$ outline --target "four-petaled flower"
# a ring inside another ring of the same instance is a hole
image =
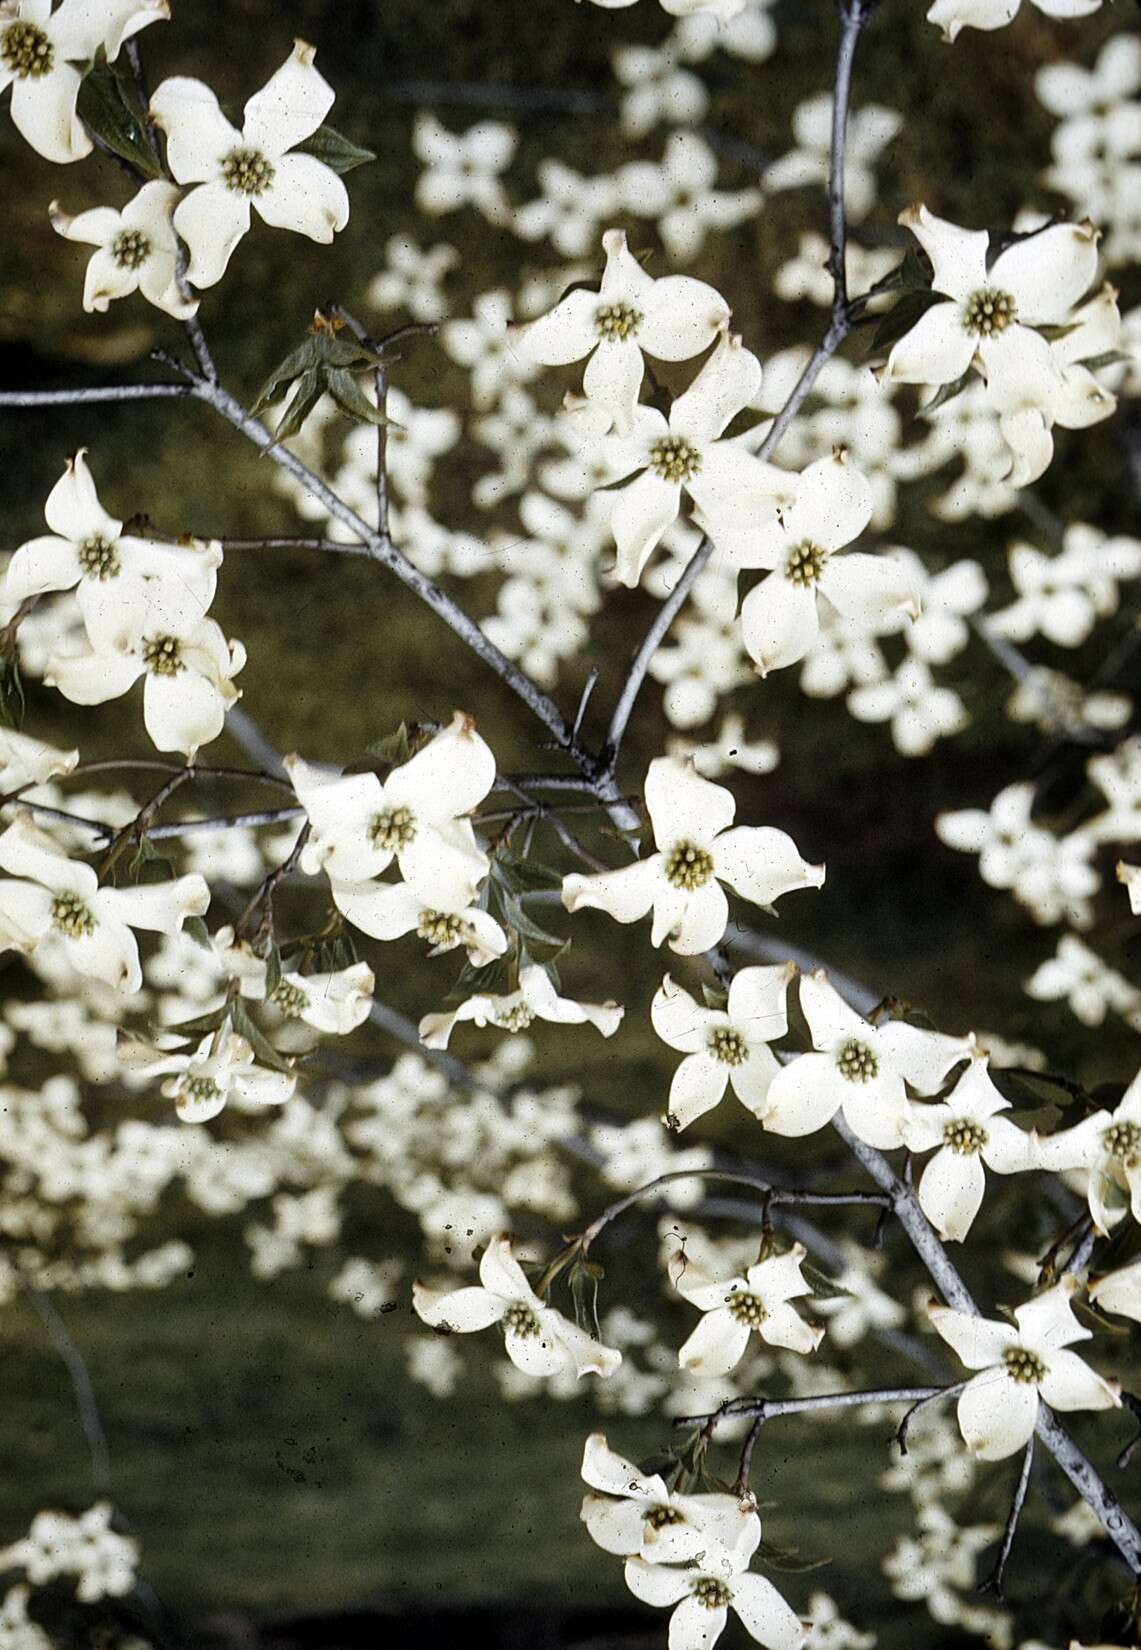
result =
[[[504,955],[509,947],[506,933],[491,914],[474,903],[452,908],[444,892],[438,891],[429,898],[418,892],[409,881],[392,883],[374,880],[356,883],[331,879],[330,887],[335,905],[353,926],[372,937],[387,942],[414,932],[429,945],[429,954],[435,956],[463,946],[471,963],[481,967]]]
[[[744,1105],[758,1117],[763,1116],[769,1087],[781,1066],[768,1045],[787,1034],[787,987],[797,971],[794,964],[742,968],[734,974],[724,1010],[702,1006],[667,974],[651,1005],[651,1018],[655,1031],[669,1046],[686,1054],[671,1082],[666,1124],[680,1131],[720,1102],[728,1082]]]
[[[602,1433],[593,1433],[586,1439],[581,1474],[594,1493],[584,1496],[580,1515],[592,1539],[605,1551],[622,1556],[638,1556],[656,1564],[703,1562],[715,1549],[737,1557],[742,1567],[748,1563],[760,1539],[760,1524],[754,1506],[736,1496],[722,1493],[682,1494],[668,1490],[660,1475],[640,1473],[633,1463],[612,1451]]]
[[[1010,1107],[989,1076],[986,1053],[976,1053],[944,1102],[913,1106],[901,1130],[908,1150],[920,1153],[938,1147],[923,1173],[918,1190],[920,1206],[944,1239],[964,1240],[982,1204],[986,1181],[983,1164],[1001,1175],[1022,1172],[1038,1166],[1033,1136],[999,1114]]]
[[[1088,1172],[1087,1196],[1091,1215],[1097,1230],[1104,1235],[1121,1216],[1122,1191],[1129,1202],[1134,1219],[1141,1222],[1141,1074],[1139,1070],[1112,1114],[1104,1109],[1096,1111],[1071,1128],[1040,1138],[1037,1143],[1037,1163],[1041,1168],[1060,1173],[1082,1168]]]
[[[659,947],[666,939],[678,954],[694,955],[719,944],[730,916],[722,881],[743,898],[764,907],[792,890],[823,885],[826,870],[803,861],[789,835],[772,827],[731,827],[737,806],[731,792],[698,776],[690,761],[664,756],[651,762],[645,784],[645,799],[657,850],[646,858],[618,870],[588,875],[573,873],[563,878],[562,901],[567,910],[602,909],[621,923],[633,923],[653,911],[651,943]]]
[[[813,1352],[825,1335],[823,1327],[807,1323],[787,1302],[812,1292],[800,1271],[807,1251],[798,1243],[785,1253],[770,1255],[745,1270],[744,1274],[717,1280],[691,1261],[681,1249],[671,1258],[670,1271],[676,1291],[705,1314],[678,1352],[679,1366],[703,1377],[727,1375],[744,1357],[752,1332],[769,1344],[804,1354]]]
[[[799,1650],[807,1636],[806,1628],[770,1581],[759,1574],[707,1559],[691,1567],[673,1567],[650,1563],[633,1556],[626,1561],[625,1576],[628,1587],[640,1601],[656,1607],[675,1606],[669,1628],[669,1650],[710,1650],[724,1630],[731,1607],[751,1637],[769,1650]]]
[[[193,1052],[165,1053],[141,1044],[129,1044],[118,1051],[121,1062],[142,1077],[167,1076],[160,1092],[174,1100],[178,1118],[187,1123],[204,1123],[219,1114],[230,1100],[243,1107],[284,1104],[293,1095],[296,1085],[295,1075],[258,1066],[251,1044],[228,1028],[206,1036]]]
[[[419,1023],[419,1035],[427,1047],[446,1048],[455,1024],[469,1021],[480,1027],[493,1026],[513,1033],[525,1030],[537,1019],[560,1024],[593,1024],[605,1038],[616,1033],[625,1010],[613,1001],[600,1004],[584,1003],[560,996],[545,969],[536,963],[520,969],[518,989],[506,995],[477,994],[464,1001],[454,1011],[428,1014]]]
[[[729,323],[730,307],[713,287],[691,277],[677,275],[654,279],[629,252],[624,231],[610,229],[601,238],[607,261],[598,292],[576,287],[547,314],[514,330],[515,347],[529,360],[548,366],[565,365],[589,356],[583,380],[584,395],[607,414],[619,436],[630,432],[644,373],[643,352],[663,361],[683,361],[702,353]]]
[[[70,217],[54,200],[48,210],[53,229],[67,240],[96,246],[97,250],[88,261],[82,305],[87,312],[106,312],[111,302],[139,290],[148,301],[181,321],[195,316],[199,301],[182,295],[177,277],[177,243],[170,217],[181,191],[163,179],[146,183],[122,210],[100,206]]]
[[[1056,1409],[1066,1411],[1120,1407],[1120,1385],[1097,1374],[1074,1353],[1064,1349],[1072,1343],[1093,1338],[1074,1316],[1069,1301],[1082,1286],[1072,1275],[1067,1277],[1013,1312],[1016,1326],[935,1305],[930,1308],[932,1324],[968,1369],[980,1371],[969,1380],[957,1404],[959,1427],[970,1452],[984,1460],[998,1460],[1013,1454],[1028,1442],[1037,1424],[1040,1399]]]
[[[293,230],[327,245],[349,220],[348,192],[338,175],[313,155],[291,152],[319,129],[334,101],[335,93],[314,66],[315,48],[298,39],[289,58],[245,104],[243,129],[239,131],[225,118],[214,92],[199,80],[178,76],[162,81],[150,101],[152,119],[166,133],[168,165],[178,183],[195,185],[174,210],[174,227],[191,250],[187,278],[200,288],[221,280],[236,244],[250,228],[252,206],[269,226]]]
[[[430,1289],[417,1281],[413,1287],[413,1306],[419,1317],[433,1328],[461,1333],[476,1332],[499,1322],[503,1326],[507,1356],[524,1374],[545,1378],[571,1369],[578,1377],[590,1372],[610,1377],[621,1364],[621,1353],[600,1343],[537,1296],[512,1251],[511,1237],[501,1234],[491,1239],[479,1264],[480,1285],[444,1292]]]

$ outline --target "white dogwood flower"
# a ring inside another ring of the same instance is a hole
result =
[[[293,230],[325,245],[348,223],[349,197],[339,175],[314,156],[293,151],[320,128],[336,95],[314,66],[315,48],[298,39],[289,58],[246,103],[241,132],[226,119],[213,92],[202,81],[180,76],[163,80],[150,100],[151,117],[166,135],[167,161],[178,184],[195,185],[175,209],[173,225],[191,251],[187,277],[197,287],[208,287],[221,279],[237,243],[250,229],[252,207],[269,226]]]
[[[226,712],[241,696],[232,679],[245,664],[246,650],[240,641],[227,641],[216,622],[202,616],[207,604],[200,591],[184,581],[153,577],[123,579],[116,589],[117,606],[92,608],[87,617],[88,649],[55,652],[49,659],[42,678],[76,704],[100,704],[126,693],[140,677],[145,678],[143,694],[144,724],[157,750],[181,752],[192,762],[199,748],[221,734]]]
[[[980,1052],[973,1057],[946,1100],[928,1105],[914,1105],[902,1128],[903,1142],[911,1152],[922,1153],[938,1147],[924,1170],[918,1189],[919,1203],[943,1239],[962,1241],[967,1235],[982,1204],[986,1182],[984,1164],[999,1175],[1023,1172],[1037,1166],[1033,1136],[999,1114],[1010,1107],[989,1076],[987,1054]]]
[[[459,912],[469,907],[489,867],[468,816],[488,794],[495,780],[495,758],[470,718],[457,710],[451,721],[408,761],[394,768],[383,783],[374,773],[346,775],[311,766],[295,755],[284,762],[296,793],[309,818],[312,830],[300,864],[310,875],[325,871],[334,882],[360,884],[380,876],[395,858],[402,876],[433,910]]]
[[[757,1573],[732,1568],[728,1563],[706,1560],[694,1566],[673,1567],[649,1563],[638,1557],[630,1557],[625,1567],[626,1584],[640,1601],[656,1607],[675,1606],[669,1626],[669,1650],[710,1650],[722,1634],[731,1607],[752,1639],[771,1650],[799,1650],[806,1640],[806,1628],[770,1581]]]
[[[671,258],[682,263],[693,259],[701,252],[709,229],[729,229],[757,214],[763,201],[760,189],[751,188],[730,192],[717,189],[718,158],[708,142],[694,130],[674,131],[666,141],[660,161],[630,161],[619,167],[616,175],[620,194],[628,212],[639,217],[656,219],[658,232]]]
[[[193,611],[201,618],[210,607],[215,593],[217,570],[223,558],[219,544],[177,545],[157,543],[123,533],[123,524],[102,509],[86,459],[86,449],[81,448],[68,460],[63,476],[55,483],[44,505],[44,516],[52,535],[32,539],[18,548],[6,567],[0,597],[15,605],[40,594],[74,588],[87,627],[114,622],[124,600],[124,592],[150,580],[165,581],[193,599]]]
[[[615,1373],[622,1361],[620,1352],[603,1345],[536,1296],[512,1251],[511,1237],[502,1234],[491,1238],[479,1264],[480,1285],[447,1292],[431,1290],[418,1281],[413,1284],[413,1310],[431,1327],[458,1333],[477,1332],[498,1322],[503,1326],[507,1356],[525,1374],[542,1378],[570,1371],[578,1377],[590,1372],[606,1377]]]
[[[855,552],[842,556],[836,554],[859,537],[870,520],[874,501],[865,477],[839,448],[831,456],[813,462],[796,478],[785,478],[794,488],[793,502],[781,510],[775,521],[753,520],[735,524],[736,530],[726,542],[713,537],[737,566],[772,568],[770,575],[751,590],[741,606],[743,642],[761,675],[804,659],[819,633],[818,601],[821,596],[855,629],[883,635],[919,615],[920,605],[917,583],[910,566],[889,556]]]
[[[1091,1216],[1098,1231],[1104,1235],[1121,1217],[1123,1200],[1127,1199],[1134,1219],[1141,1222],[1141,1074],[1139,1070],[1114,1111],[1098,1110],[1072,1127],[1042,1138],[1036,1143],[1039,1166],[1056,1173],[1082,1168],[1088,1175],[1087,1194]]]
[[[941,28],[945,40],[952,43],[964,27],[990,32],[999,29],[1011,22],[1020,10],[1022,0],[934,0],[927,13],[927,19]],[[1061,20],[1088,15],[1099,9],[1102,0],[1033,0],[1034,6],[1047,15]]]
[[[170,881],[126,888],[100,887],[95,869],[66,855],[50,837],[21,815],[0,836],[0,867],[9,877],[0,883],[0,948],[32,953],[48,939],[61,942],[65,958],[78,973],[96,978],[118,990],[134,993],[142,987],[142,974],[134,928],[166,934],[179,933],[187,917],[203,915],[210,905],[210,892],[202,876],[193,874]]]
[[[883,1151],[901,1144],[912,1108],[906,1092],[908,1085],[922,1096],[938,1092],[953,1067],[973,1053],[973,1040],[927,1031],[898,1020],[873,1026],[850,1008],[820,970],[799,980],[799,1001],[810,1031],[815,1052],[799,1056],[781,1069],[769,1090],[763,1125],[774,1133],[792,1136],[808,1135],[827,1125],[839,1109],[858,1138]]]
[[[511,208],[500,177],[513,159],[518,136],[511,126],[495,121],[478,122],[459,135],[450,132],[431,113],[421,110],[416,117],[411,144],[415,155],[426,166],[416,185],[415,200],[420,210],[435,217],[471,204],[492,224],[504,224],[509,220]]]
[[[10,0],[0,8],[0,94],[10,86],[12,121],[31,147],[46,159],[60,164],[76,161],[91,153],[94,144],[75,110],[84,68],[102,47],[108,61],[115,61],[124,42],[149,24],[169,16],[168,0],[66,0],[53,11],[50,0]]]
[[[659,946],[668,939],[674,952],[695,955],[720,943],[728,920],[728,903],[721,881],[743,898],[764,908],[794,889],[823,886],[825,869],[803,861],[789,835],[772,827],[731,827],[737,806],[731,792],[700,777],[689,763],[670,756],[651,761],[645,784],[645,799],[657,851],[622,869],[595,874],[569,874],[562,881],[562,902],[567,910],[601,909],[621,923],[634,923],[653,910],[651,944]]]
[[[477,994],[463,1002],[452,1012],[427,1014],[419,1023],[419,1036],[428,1048],[446,1048],[455,1024],[469,1021],[480,1027],[493,1026],[513,1033],[525,1030],[537,1019],[560,1024],[591,1024],[607,1038],[616,1032],[624,1014],[623,1007],[610,1000],[603,1004],[583,1003],[560,996],[545,969],[536,963],[520,969],[518,990],[504,995]]]
[[[97,248],[87,264],[82,305],[87,312],[106,313],[111,302],[139,290],[148,301],[181,321],[196,315],[199,301],[182,296],[176,274],[178,248],[170,216],[182,192],[164,179],[146,183],[122,210],[99,206],[70,217],[54,200],[48,210],[54,231],[70,241],[93,245]]]
[[[585,1442],[581,1475],[594,1493],[585,1495],[580,1515],[592,1539],[605,1551],[622,1556],[638,1556],[658,1565],[703,1560],[712,1549],[720,1549],[738,1559],[738,1568],[747,1564],[760,1541],[761,1525],[754,1506],[730,1494],[681,1494],[668,1490],[660,1475],[640,1473],[634,1464],[611,1450],[603,1433],[592,1433]]]
[[[675,1071],[671,1084],[666,1122],[672,1129],[682,1129],[720,1103],[728,1083],[745,1106],[757,1116],[763,1116],[767,1091],[780,1066],[768,1044],[787,1034],[787,987],[797,971],[794,964],[740,968],[730,984],[726,1009],[705,1008],[667,974],[651,1004],[651,1020],[658,1037],[687,1056]]]
[[[330,878],[330,889],[335,905],[353,926],[379,940],[391,941],[413,932],[428,943],[432,956],[463,947],[473,965],[483,966],[506,954],[508,937],[490,913],[471,903],[455,910],[440,907],[438,893],[432,895],[433,905],[408,882],[389,883],[376,880],[352,883]]]
[[[849,713],[859,721],[870,723],[890,722],[895,747],[903,756],[916,757],[928,755],[938,740],[961,731],[968,725],[970,719],[958,693],[935,682],[929,667],[921,658],[907,658],[901,662],[894,675],[877,682],[857,687],[849,695],[846,702]]]
[[[811,185],[826,186],[829,180],[833,107],[832,94],[824,92],[799,103],[794,111],[792,125],[797,147],[766,166],[761,178],[770,193]],[[875,162],[903,126],[903,118],[898,112],[874,103],[851,113],[846,133],[845,204],[851,222],[859,221],[867,215],[876,201]]]
[[[611,228],[601,237],[607,260],[598,292],[576,287],[547,314],[514,329],[515,346],[529,360],[547,366],[565,365],[589,356],[582,385],[587,398],[606,413],[619,436],[630,432],[644,373],[643,352],[662,361],[682,361],[702,353],[731,319],[729,306],[711,285],[687,276],[652,277],[629,252],[624,231]]]
[[[1088,1286],[1089,1299],[1103,1310],[1141,1322],[1141,1259],[1098,1278]]]
[[[358,962],[338,970],[302,974],[293,970],[282,970],[277,986],[268,992],[267,962],[244,943],[237,941],[233,927],[226,925],[214,934],[214,947],[228,975],[239,983],[241,997],[256,1001],[267,1001],[284,1019],[299,1020],[328,1035],[348,1035],[368,1018],[375,986],[374,973],[367,963]]]
[[[935,1305],[930,1308],[932,1324],[968,1369],[980,1371],[969,1380],[957,1403],[960,1430],[971,1453],[984,1460],[1003,1459],[1025,1446],[1035,1430],[1040,1399],[1059,1411],[1120,1407],[1120,1385],[1096,1374],[1074,1353],[1064,1349],[1072,1343],[1093,1338],[1074,1316],[1069,1301],[1082,1287],[1074,1276],[1069,1276],[1013,1312],[1016,1326]]]
[[[160,1092],[175,1101],[176,1113],[184,1123],[203,1123],[218,1115],[230,1100],[245,1106],[282,1105],[294,1094],[297,1078],[292,1074],[257,1066],[253,1049],[245,1039],[227,1028],[223,1033],[206,1035],[193,1053],[165,1053],[141,1044],[129,1044],[119,1051],[121,1062],[142,1077],[167,1076]]]
[[[744,1356],[754,1331],[769,1344],[807,1355],[816,1349],[825,1334],[823,1327],[807,1323],[787,1302],[812,1292],[800,1271],[807,1252],[799,1242],[783,1254],[773,1254],[746,1269],[743,1274],[716,1280],[679,1250],[672,1257],[669,1268],[676,1291],[705,1314],[678,1352],[679,1366],[701,1376],[727,1375]]]

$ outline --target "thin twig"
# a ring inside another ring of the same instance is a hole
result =
[[[109,1496],[111,1489],[111,1464],[107,1441],[87,1364],[50,1297],[21,1274],[20,1284],[41,1321],[52,1345],[64,1364],[72,1385],[81,1426],[88,1444],[94,1493],[99,1498]]]
[[[1033,1435],[1025,1446],[1019,1478],[1005,1526],[997,1561],[991,1573],[979,1587],[978,1592],[993,1590],[1000,1602],[1004,1600],[1003,1580],[1018,1524],[1028,1491],[1036,1441]]]
[[[196,391],[192,384],[151,383],[58,390],[34,390],[0,391],[0,408],[30,408],[157,399],[186,399],[195,397]]]

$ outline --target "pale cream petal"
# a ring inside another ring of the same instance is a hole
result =
[[[243,138],[247,145],[264,151],[270,156],[280,156],[310,136],[322,125],[335,100],[334,90],[314,67],[315,49],[303,40],[295,40],[290,57],[245,104]]]
[[[720,1306],[703,1314],[694,1330],[679,1349],[679,1366],[704,1377],[728,1374],[739,1362],[747,1350],[751,1330],[747,1325],[737,1320],[726,1306]]]
[[[275,161],[273,180],[265,191],[253,198],[254,211],[270,226],[300,233],[318,243],[329,244],[348,221],[350,208],[347,189],[340,177],[316,157],[299,153],[284,155]]]
[[[990,239],[986,231],[970,231],[934,215],[923,204],[910,208],[900,215],[899,221],[913,233],[931,260],[933,267],[933,289],[961,302],[987,283],[986,257]],[[982,5],[993,8],[994,0],[981,0]]]
[[[236,245],[250,228],[250,207],[247,199],[216,183],[203,183],[184,198],[175,211],[173,224],[191,252],[186,277],[197,287],[209,287],[221,280]]]
[[[725,882],[741,897],[762,907],[770,906],[775,900],[792,891],[823,886],[825,867],[811,864],[802,859],[792,839],[784,832],[771,827],[750,827],[740,826],[722,833],[714,842],[712,850],[716,875]]]
[[[433,1328],[446,1328],[459,1333],[475,1332],[491,1326],[502,1318],[507,1302],[485,1288],[471,1286],[448,1292],[432,1291],[416,1281],[413,1286],[413,1307],[418,1316]]]
[[[164,79],[150,99],[151,116],[165,134],[168,164],[178,183],[193,183],[219,178],[223,158],[234,150],[243,147],[242,135],[224,116],[214,92],[200,80],[179,76]]]
[[[658,849],[667,850],[680,842],[706,846],[731,825],[736,807],[732,792],[701,777],[690,761],[676,757],[662,757],[650,762],[644,788],[646,805]]]
[[[957,1413],[961,1432],[971,1452],[983,1460],[1003,1459],[1024,1448],[1034,1431],[1038,1413],[1039,1399],[1037,1386],[1012,1382],[1001,1369],[986,1369],[970,1381],[958,1400]]]

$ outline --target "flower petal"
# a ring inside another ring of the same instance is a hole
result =
[[[705,1052],[688,1055],[679,1065],[671,1082],[667,1112],[667,1123],[669,1127],[680,1130],[715,1107],[723,1097],[729,1074],[728,1067]]]
[[[250,228],[250,206],[248,200],[217,183],[203,183],[185,196],[174,212],[174,226],[191,251],[186,277],[197,287],[210,287],[222,278],[235,247]]]
[[[967,372],[975,353],[976,341],[962,326],[960,306],[949,302],[938,303],[927,309],[913,327],[898,340],[889,353],[886,369],[887,379],[897,382],[936,385],[954,382]]]
[[[985,1369],[970,1381],[958,1400],[957,1412],[960,1429],[970,1451],[982,1460],[996,1460],[1006,1458],[1024,1447],[1034,1432],[1038,1414],[1039,1396],[1037,1386],[1012,1382],[1000,1368]]]
[[[657,847],[665,851],[679,843],[707,846],[732,823],[737,805],[729,790],[701,777],[690,761],[676,757],[662,757],[650,762],[644,788],[645,800]]]
[[[694,1054],[706,1048],[711,1027],[722,1022],[724,1017],[698,1003],[690,993],[680,986],[667,973],[651,1004],[651,1021],[656,1034],[672,1048],[687,1054]]]
[[[798,1057],[779,1071],[769,1088],[763,1121],[766,1129],[773,1133],[795,1137],[811,1134],[826,1126],[840,1108],[849,1085],[844,1082],[831,1058],[820,1054],[805,1054]]]
[[[985,1190],[985,1173],[978,1153],[961,1154],[945,1146],[937,1151],[924,1170],[918,1189],[918,1198],[922,1209],[943,1239],[958,1241],[965,1239],[981,1206]]]
[[[645,469],[635,479],[616,491],[609,523],[617,548],[616,576],[629,589],[637,586],[643,570],[665,531],[677,517],[680,505],[681,486]]]
[[[798,1617],[770,1581],[759,1573],[747,1572],[734,1579],[732,1607],[753,1639],[771,1650],[797,1650],[805,1642],[806,1630]]]
[[[166,135],[167,157],[171,172],[179,183],[201,182],[219,177],[221,161],[228,153],[243,146],[242,136],[224,116],[214,92],[200,80],[179,76],[165,79],[150,99],[150,115]]]
[[[583,381],[583,393],[608,416],[618,434],[623,435],[630,430],[644,375],[642,354],[635,337],[621,339],[602,338],[587,360]]]
[[[741,897],[764,908],[785,894],[798,889],[821,887],[825,879],[825,867],[811,865],[802,859],[792,839],[784,832],[771,827],[741,827],[725,831],[714,842],[712,850],[716,875]]]
[[[1010,1325],[934,1304],[928,1309],[932,1325],[943,1339],[950,1345],[966,1368],[977,1370],[985,1369],[1000,1364],[1004,1352],[1018,1343],[1018,1332]]]
[[[512,330],[513,345],[523,359],[542,365],[562,366],[581,359],[599,344],[596,315],[600,305],[599,293],[579,288],[568,294],[545,315]]]
[[[295,40],[290,57],[245,104],[243,138],[245,145],[264,150],[270,156],[281,156],[314,133],[324,121],[335,99],[334,90],[314,67],[315,48],[302,40]]]
[[[621,923],[631,923],[645,916],[650,909],[662,886],[661,855],[656,854],[615,871],[591,875],[573,874],[564,877],[562,885],[562,904],[571,913],[582,909],[601,909]]]
[[[253,198],[253,206],[263,221],[273,227],[294,231],[322,244],[331,243],[336,232],[344,228],[348,221],[350,208],[346,186],[334,171],[314,156],[299,153],[284,155],[275,162],[273,180],[265,191]]]
[[[1061,323],[1069,319],[1069,312],[1094,283],[1098,268],[1097,233],[1090,224],[1054,224],[1012,245],[999,255],[990,269],[987,285],[1008,292],[1015,299],[1017,320],[1025,324]]]
[[[1121,1406],[1120,1385],[1116,1382],[1108,1381],[1091,1369],[1077,1354],[1063,1350],[1052,1353],[1046,1375],[1040,1385],[1041,1396],[1051,1407],[1064,1411],[1104,1409]]]
[[[784,668],[801,660],[810,650],[819,630],[816,593],[812,588],[793,583],[780,571],[772,573],[746,594],[741,611],[742,636],[747,650],[762,677],[776,669]]]
[[[735,1318],[727,1306],[721,1306],[703,1314],[696,1327],[680,1348],[678,1354],[679,1366],[703,1377],[725,1375],[737,1365],[746,1352],[751,1332],[749,1326]]]
[[[932,288],[961,302],[974,291],[987,285],[986,257],[990,239],[986,231],[971,231],[936,216],[921,204],[910,208],[900,215],[899,222],[909,229],[923,247],[933,266]],[[993,5],[993,0],[983,0],[987,6]]]

